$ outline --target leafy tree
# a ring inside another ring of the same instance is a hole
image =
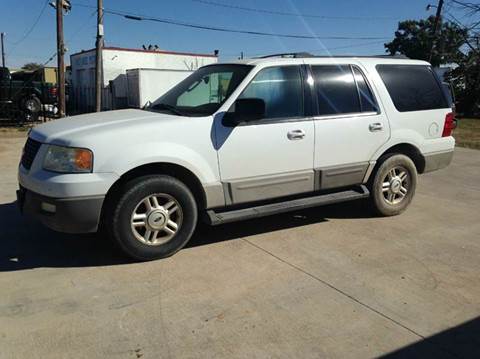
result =
[[[480,49],[476,49],[470,51],[460,63],[458,67],[451,71],[447,76],[447,80],[452,83],[457,99],[457,112],[464,114],[466,116],[480,116],[480,58],[479,53]]]
[[[391,42],[385,44],[386,51],[393,55],[399,53],[413,59],[419,59],[429,61],[433,41],[435,46],[432,55],[431,64],[436,67],[442,64],[455,64],[458,66],[448,74],[446,79],[452,83],[455,92],[457,103],[457,111],[467,116],[480,115],[480,47],[472,42],[471,32],[475,34],[473,26],[464,26],[457,21],[440,22],[435,36],[433,32],[435,17],[431,15],[428,19],[416,20],[408,20],[400,22],[394,38]]]
[[[37,64],[39,63],[30,62],[32,63],[27,63],[24,65],[22,67],[23,70],[31,71],[35,71],[44,67],[42,64]]]
[[[436,35],[434,35],[434,27],[435,17],[433,16],[426,19],[416,20],[408,20],[400,22],[393,41],[385,44],[385,48],[390,54],[394,55],[398,53],[403,54],[410,58],[429,61],[432,44],[435,44],[431,62],[434,67],[444,63],[460,62],[464,55],[460,48],[465,44],[465,40],[467,36],[467,31],[456,24],[451,22],[440,22]]]

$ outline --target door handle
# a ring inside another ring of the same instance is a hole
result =
[[[292,130],[287,133],[287,138],[290,140],[300,140],[304,138],[305,136],[305,131],[303,130]]]
[[[376,132],[381,131],[383,130],[383,126],[382,123],[371,123],[369,126],[370,133],[371,132]]]

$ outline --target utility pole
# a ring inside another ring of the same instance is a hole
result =
[[[57,32],[57,65],[58,95],[59,117],[65,117],[65,110],[66,106],[65,99],[65,73],[64,58],[65,48],[64,44],[63,23],[63,0],[56,0],[56,10]]]
[[[96,112],[101,112],[102,86],[103,80],[102,77],[102,50],[104,45],[104,41],[103,37],[104,35],[103,20],[103,0],[97,0],[97,26],[96,49],[96,62],[95,85],[95,91],[96,97],[95,108]]]
[[[2,67],[5,67],[5,60],[4,43],[4,38],[5,34],[3,31],[1,34],[1,45],[2,61]]]
[[[432,44],[429,58],[429,62],[433,61],[432,60],[437,35],[438,27],[440,21],[441,13],[444,2],[444,0],[439,0],[437,8],[435,20],[434,25],[432,40]]]

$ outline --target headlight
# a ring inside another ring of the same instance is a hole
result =
[[[54,145],[49,145],[44,159],[43,168],[50,171],[65,173],[87,173],[92,172],[93,166],[93,152],[87,149],[66,147]]]

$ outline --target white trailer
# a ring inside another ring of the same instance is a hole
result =
[[[175,85],[180,82],[192,73],[194,71],[186,70],[156,69],[148,68],[138,68],[136,69],[130,69],[126,71],[127,79],[127,99],[128,107],[138,108],[142,108],[149,103],[153,103]]]
[[[148,50],[111,47],[105,47],[102,51],[102,71],[103,75],[102,110],[108,110],[128,107],[126,70],[131,69],[151,69],[166,70],[165,74],[173,74],[176,80],[179,74],[168,70],[177,70],[190,72],[209,64],[216,63],[218,59],[216,54],[202,54],[157,50]],[[95,49],[73,54],[70,59],[72,75],[71,84],[71,91],[73,95],[73,106],[76,112],[87,112],[94,111],[95,99]]]

